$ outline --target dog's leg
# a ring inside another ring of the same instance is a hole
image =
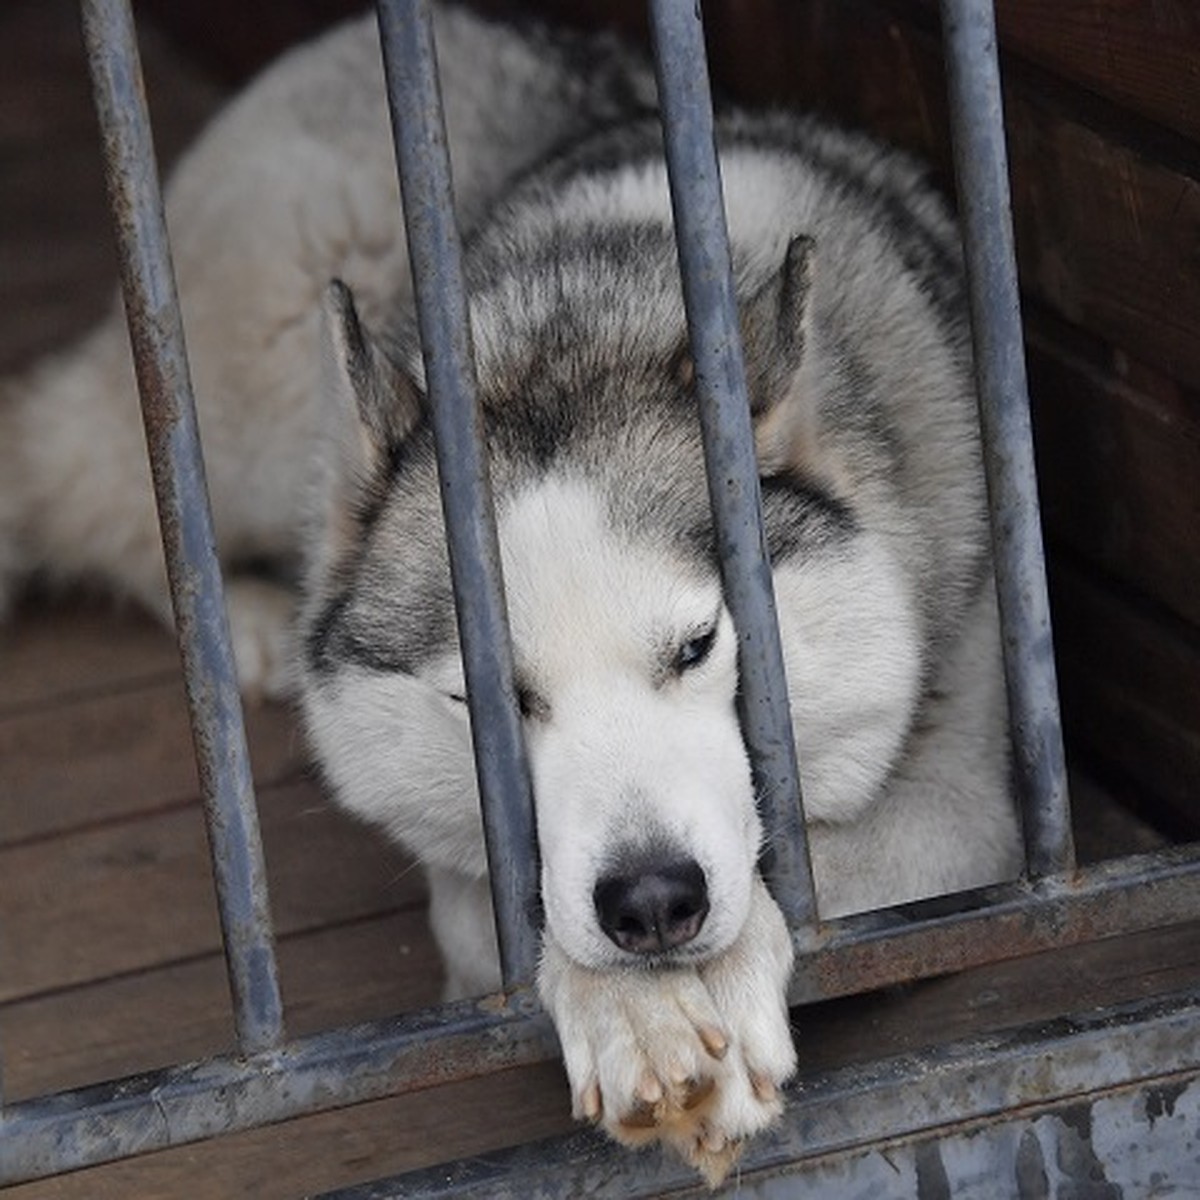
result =
[[[487,880],[440,868],[428,867],[427,872],[430,889],[430,923],[442,956],[446,972],[443,999],[448,1000],[484,995],[501,989],[501,975],[491,899]]]
[[[244,697],[253,703],[264,698],[281,699],[294,693],[292,646],[293,619],[296,597],[292,590],[270,580],[248,575],[233,574],[225,581],[225,597],[228,613],[232,645],[239,684]]]
[[[570,1080],[575,1116],[599,1122],[616,1140],[633,1146],[660,1139],[673,1147],[715,1184],[725,1177],[746,1138],[768,1126],[783,1109],[779,1088],[796,1068],[788,1020],[786,993],[792,962],[791,941],[781,915],[761,882],[756,881],[751,914],[740,936],[727,953],[698,969],[598,971],[578,966],[547,935],[539,977],[539,993],[556,1023]]]
[[[782,1112],[781,1086],[795,1072],[796,1060],[786,999],[794,958],[791,938],[781,913],[761,880],[756,878],[750,914],[739,938],[725,954],[700,967],[699,973],[730,1036],[730,1048],[712,1107],[695,1128],[664,1138],[713,1183],[720,1181],[735,1160],[745,1139],[769,1126]]]

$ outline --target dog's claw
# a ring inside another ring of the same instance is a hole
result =
[[[644,1104],[650,1106],[656,1105],[663,1100],[664,1094],[662,1086],[658,1079],[652,1072],[647,1070],[642,1075],[635,1091],[636,1098]]]
[[[576,1116],[592,1122],[598,1122],[602,1116],[603,1110],[601,1091],[597,1082],[593,1080],[583,1091],[579,1097]]]
[[[660,1122],[658,1112],[655,1106],[645,1105],[637,1107],[623,1115],[618,1122],[620,1129],[638,1137],[638,1141],[646,1131],[656,1129]]]
[[[712,1094],[716,1087],[716,1080],[710,1075],[697,1080],[690,1080],[684,1094],[682,1105],[683,1110],[690,1112],[700,1107]]]
[[[740,1156],[744,1145],[743,1140],[721,1138],[710,1145],[707,1139],[696,1143],[691,1149],[683,1151],[683,1156],[704,1178],[709,1187],[715,1189],[721,1185]]]
[[[709,1024],[704,1024],[697,1027],[697,1034],[708,1053],[716,1059],[721,1060],[726,1056],[729,1044],[727,1036],[720,1028]]]

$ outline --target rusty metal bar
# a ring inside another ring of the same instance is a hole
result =
[[[830,922],[814,935],[800,931],[795,937],[798,959],[789,993],[790,1003],[801,1004],[851,994],[1122,934],[1200,919],[1200,844],[1099,863],[1072,876],[1013,883]]]
[[[513,665],[489,477],[476,398],[477,386],[428,0],[379,0],[377,7],[434,436],[484,824],[503,974],[507,987],[533,978],[540,942],[536,925],[538,872],[531,782],[513,681]]]
[[[996,582],[1002,631],[1017,792],[1021,802],[1029,873],[1036,878],[1068,871],[1075,864],[1039,514],[1012,227],[994,13],[991,0],[941,0],[953,148],[965,252],[985,464],[990,500]]]
[[[520,990],[501,1005],[494,996],[484,1004],[465,1002],[391,1020],[316,1035],[250,1058],[226,1056],[12,1105],[0,1118],[0,1187],[11,1184],[393,1094],[408,1092],[552,1057],[558,1052],[552,1028],[529,993]]]
[[[121,279],[163,538],[228,967],[238,1044],[249,1055],[281,1044],[283,1024],[263,857],[240,699],[227,622],[186,353],[132,16],[127,0],[83,0],[82,9],[85,38],[103,144],[106,183],[115,224]]]
[[[809,925],[817,916],[800,795],[800,777],[762,516],[758,467],[750,415],[718,161],[715,148],[712,105],[699,4],[652,0],[649,8],[675,226],[703,434],[708,483],[726,598],[739,638],[739,708],[765,830],[764,876],[791,925]]]
[[[9,1106],[0,1119],[0,1186],[377,1097],[405,1092],[558,1056],[557,1043],[549,1021],[526,990],[518,990],[503,1002],[465,1003],[374,1024],[313,1036],[250,1059],[231,1056]],[[806,956],[792,990],[792,1002],[830,998],[1104,937],[1200,919],[1200,845],[1107,863],[1081,871],[1076,881],[1044,895],[1031,883],[998,888],[971,898],[982,907],[941,916],[927,916],[929,906],[828,922],[818,940],[800,944]],[[1200,1026],[1193,1025],[1193,1041],[1200,1046]]]
[[[765,1200],[822,1200],[830,1196],[944,1197],[957,1196],[1135,1196],[1193,1194],[1200,1183],[1200,1000],[1190,992],[1081,1015],[875,1062],[803,1076],[789,1092],[780,1128],[749,1143],[730,1193]],[[321,1200],[550,1200],[569,1194],[611,1200],[712,1195],[677,1158],[649,1149],[636,1155],[585,1131],[326,1194]]]

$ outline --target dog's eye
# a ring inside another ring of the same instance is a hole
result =
[[[675,670],[680,673],[693,669],[703,663],[709,655],[715,642],[717,630],[713,627],[690,638],[679,647],[674,662]]]

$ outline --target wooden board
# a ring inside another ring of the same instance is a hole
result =
[[[1043,519],[1055,546],[1064,546],[1131,588],[1146,593],[1189,624],[1200,625],[1200,398],[1173,380],[1082,339],[1060,324],[1035,319],[1030,322],[1029,365]]]
[[[1003,47],[1142,116],[1158,122],[1195,141],[1200,141],[1200,8],[1191,0],[1156,0],[1155,4],[1120,0],[998,0],[997,21]]]
[[[1196,838],[1200,830],[1200,640],[1196,632],[1131,596],[1116,594],[1087,570],[1072,566],[1060,555],[1051,569],[1051,599],[1060,669],[1059,676],[1066,736],[1077,757],[1113,780],[1124,801],[1149,820],[1161,820],[1178,837]]]
[[[6,1091],[11,1101],[231,1052],[234,1044],[223,955],[216,950],[139,971],[97,979],[0,1005],[4,1034]],[[296,1037],[418,1009],[438,1002],[442,972],[426,927],[423,909],[379,914],[280,937],[278,948],[281,988],[285,1004],[289,1037]]]
[[[0,1000],[22,997],[215,952],[220,943],[204,827],[199,805],[167,806],[0,851],[0,911],[7,915],[0,933]],[[326,923],[338,923],[423,901],[424,879],[411,862],[377,836],[332,809],[310,785],[261,789],[259,805],[275,929],[280,936]]]

